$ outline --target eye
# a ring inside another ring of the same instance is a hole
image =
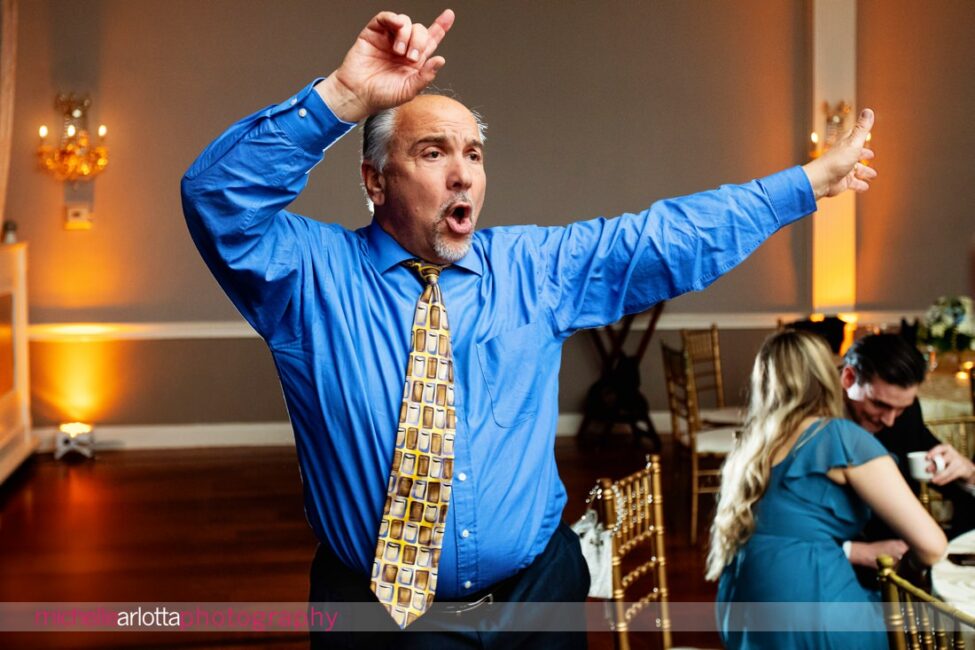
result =
[[[430,160],[436,160],[442,157],[443,155],[441,151],[436,149],[430,149],[423,153],[423,158]]]
[[[481,153],[477,150],[473,150],[468,153],[468,158],[473,162],[481,162],[483,158]]]

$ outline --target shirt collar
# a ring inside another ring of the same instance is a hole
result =
[[[373,219],[369,226],[362,228],[359,232],[366,244],[366,250],[373,264],[381,273],[385,273],[392,268],[405,261],[416,258],[413,254],[407,251]],[[480,257],[475,252],[472,240],[472,247],[463,258],[451,265],[479,275],[483,275],[483,269]]]

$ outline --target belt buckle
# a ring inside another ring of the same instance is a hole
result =
[[[489,593],[476,601],[468,603],[455,605],[443,605],[445,612],[449,614],[460,615],[474,610],[486,604],[488,605],[493,604],[494,600],[493,593]]]

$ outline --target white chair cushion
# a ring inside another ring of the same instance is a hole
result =
[[[696,448],[698,453],[728,454],[733,450],[734,446],[735,427],[724,427],[726,428],[707,429],[696,433]]]
[[[699,411],[699,416],[701,421],[715,424],[728,425],[741,424],[744,420],[743,408],[733,406],[717,409],[703,409]]]

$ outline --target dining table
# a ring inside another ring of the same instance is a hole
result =
[[[971,616],[975,616],[975,566],[963,566],[952,562],[946,557],[932,567],[931,572],[932,591],[934,595],[959,610]],[[957,537],[948,544],[948,554],[959,554],[968,553],[975,554],[975,529]],[[966,641],[966,646],[971,646],[975,638],[975,630],[970,630],[965,633]]]
[[[970,376],[965,373],[950,372],[937,369],[928,375],[919,388],[918,395],[925,420],[947,418],[974,414],[970,385]]]

